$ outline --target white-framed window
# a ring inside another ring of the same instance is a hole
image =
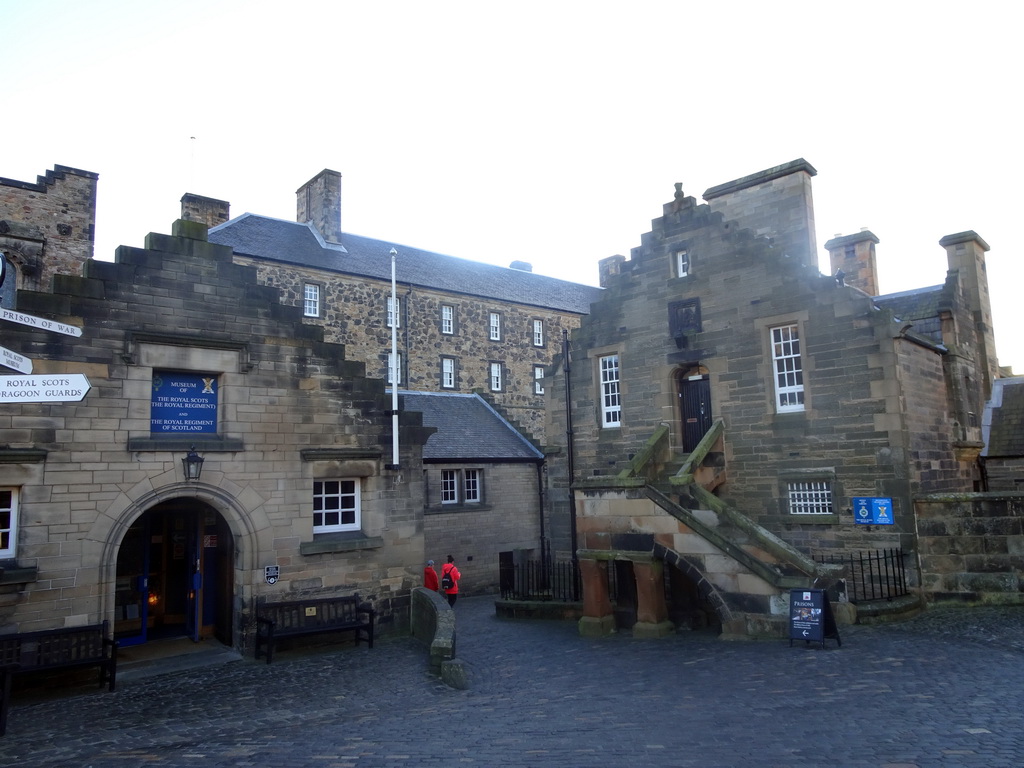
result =
[[[452,358],[441,358],[441,387],[447,389],[451,389],[455,388],[455,360]]]
[[[805,481],[789,481],[787,487],[790,514],[799,515],[817,515],[833,513],[833,502],[831,482],[827,480],[809,480]]]
[[[689,275],[691,267],[689,254],[687,250],[676,251],[675,257],[676,277],[684,277]]]
[[[400,385],[402,382],[402,353],[392,353],[388,352],[386,380],[388,384],[396,384]]]
[[[0,560],[16,558],[16,552],[18,521],[18,488],[0,488]]]
[[[543,395],[545,392],[543,382],[545,375],[545,368],[542,366],[534,366],[534,392],[538,395]]]
[[[618,355],[607,355],[599,358],[599,363],[601,395],[602,428],[621,427],[621,402],[619,360]]]
[[[798,325],[794,323],[770,328],[776,412],[804,411],[804,386]]]
[[[440,477],[440,501],[442,505],[465,504],[481,504],[483,499],[483,470],[475,468],[468,468],[463,470],[449,469],[441,470]]]
[[[463,472],[463,490],[465,503],[480,503],[482,498],[482,491],[481,487],[482,473],[480,469],[465,469]]]
[[[501,391],[503,382],[502,377],[502,363],[490,363],[490,369],[489,382],[491,391]]]
[[[458,503],[458,474],[456,470],[441,470],[441,504],[454,504]]]
[[[303,291],[303,313],[305,317],[319,317],[321,309],[321,286],[314,283],[305,283]]]
[[[489,339],[493,341],[501,341],[501,317],[500,313],[494,312],[489,313]]]
[[[447,335],[454,335],[454,307],[450,305],[441,304],[441,333]]]
[[[397,297],[393,298],[389,296],[387,299],[387,327],[401,327],[401,299]]]
[[[316,480],[313,484],[313,534],[350,530],[359,530],[361,523],[360,479]]]
[[[532,333],[533,346],[538,347],[544,347],[544,324],[543,320],[535,319],[533,321],[533,335]]]

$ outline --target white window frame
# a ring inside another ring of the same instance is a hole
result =
[[[454,389],[456,384],[456,367],[454,358],[441,357],[441,387],[445,389]]]
[[[467,468],[462,471],[462,477],[463,501],[467,504],[478,504],[482,502],[482,470],[474,468]]]
[[[489,367],[489,378],[490,390],[496,392],[502,391],[503,379],[502,363],[492,362]]]
[[[387,313],[386,326],[389,328],[393,327],[393,323],[395,323],[394,327],[401,328],[401,298],[397,297],[393,298],[389,296],[387,299]],[[394,307],[397,307],[397,312],[392,311]]]
[[[0,560],[15,559],[17,551],[18,527],[19,495],[19,489],[15,487],[5,487],[0,489],[0,514],[6,513],[6,520],[0,516]],[[9,502],[5,497],[10,494]]]
[[[458,490],[459,486],[457,470],[441,470],[440,488],[441,496],[441,505],[448,505],[459,503],[458,494]]]
[[[795,515],[830,515],[834,513],[832,484],[830,480],[824,479],[789,481],[787,485],[788,507],[789,513]]]
[[[389,352],[387,356],[387,361],[386,382],[391,385],[402,385],[402,352],[394,353]],[[392,381],[393,377],[398,381]],[[397,361],[394,355],[397,354]],[[393,365],[396,361],[398,365]]]
[[[682,249],[675,252],[676,277],[685,277],[689,275],[691,270],[691,265],[688,250]]]
[[[601,422],[602,428],[615,428],[621,426],[621,395],[620,364],[618,354],[612,354],[599,357],[600,392],[601,396]]]
[[[800,329],[796,322],[769,328],[776,412],[780,413],[805,411],[803,368],[800,345]]]
[[[440,469],[440,504],[445,505],[478,504],[483,503],[484,487],[483,469],[478,468],[467,468],[463,469]]]
[[[501,314],[496,312],[491,312],[489,315],[489,339],[492,341],[501,341]]]
[[[303,290],[303,313],[304,317],[321,317],[321,285],[314,283],[304,283]]]
[[[454,306],[443,304],[441,306],[441,333],[445,335],[454,335]]]
[[[361,478],[330,479],[314,480],[313,487],[313,534],[328,533],[361,529]],[[337,522],[326,522],[328,516],[337,513]],[[349,522],[343,521],[346,516],[351,518]]]
[[[544,366],[534,366],[534,393],[538,395],[543,395],[545,392],[543,382],[546,372]]]
[[[539,319],[533,319],[533,346],[538,347],[544,347],[544,321]]]

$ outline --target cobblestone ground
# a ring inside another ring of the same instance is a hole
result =
[[[457,605],[460,656],[469,666],[470,689],[452,691],[426,672],[425,650],[407,638],[380,642],[373,651],[363,647],[282,651],[271,666],[251,660],[122,682],[115,693],[84,687],[53,698],[17,698],[12,708],[7,735],[0,739],[0,766],[33,766],[309,766],[361,768],[400,766],[700,766],[869,766],[887,768],[1024,765],[1024,608],[937,609],[901,625],[842,627],[842,648],[830,639],[825,650],[782,641],[724,642],[701,633],[683,633],[659,640],[634,640],[626,632],[602,639],[581,639],[573,623],[498,620],[492,598],[462,598]]]

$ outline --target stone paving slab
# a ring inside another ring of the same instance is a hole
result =
[[[0,739],[0,766],[158,766],[321,766],[328,768],[451,766],[631,766],[870,766],[881,768],[1024,766],[1024,608],[936,609],[904,624],[841,627],[843,647],[790,646],[787,640],[726,642],[702,633],[682,633],[656,640],[634,640],[627,632],[600,639],[580,638],[573,623],[496,619],[491,597],[461,598],[457,606],[459,654],[469,670],[469,689],[453,691],[427,672],[427,651],[410,638],[383,640],[371,651],[366,646],[284,650],[271,665],[251,660],[127,681],[113,693],[86,687],[49,700],[15,699],[6,736]]]

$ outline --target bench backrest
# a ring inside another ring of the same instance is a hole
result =
[[[301,600],[276,603],[265,603],[259,607],[258,617],[273,621],[278,629],[303,628],[307,629],[336,626],[363,622],[359,615],[367,612],[360,609],[360,600],[357,595],[327,598],[312,598]]]
[[[22,668],[57,666],[105,658],[107,654],[107,645],[104,641],[107,636],[108,622],[99,624],[76,627],[71,627],[0,636],[0,664],[20,664]]]

